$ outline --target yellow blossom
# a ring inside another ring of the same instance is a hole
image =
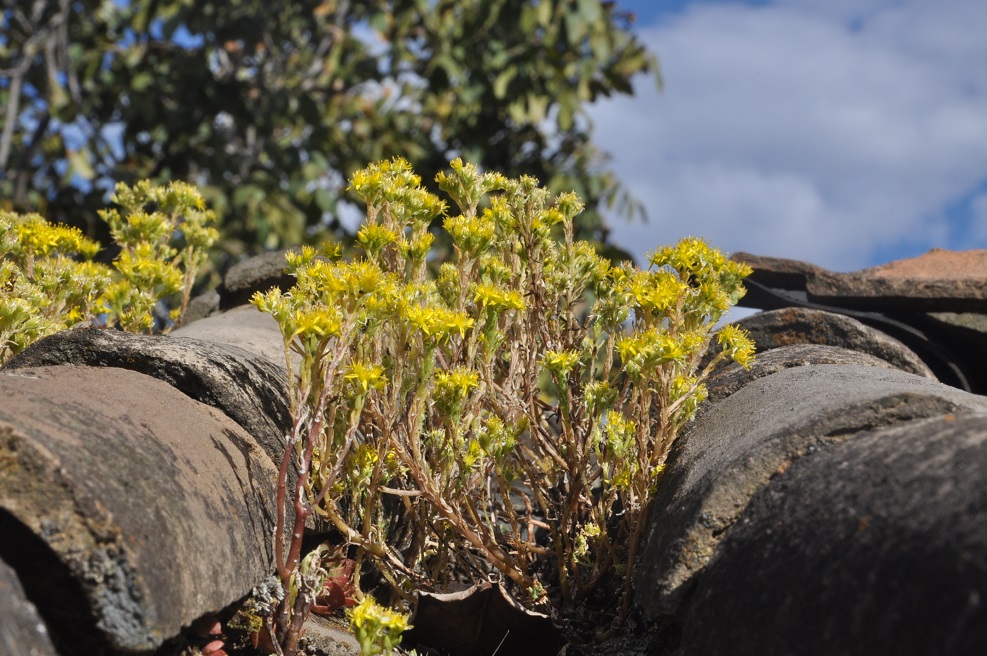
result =
[[[358,243],[370,254],[377,254],[386,246],[398,241],[400,237],[397,231],[378,224],[371,225],[366,223],[358,232],[356,238]]]
[[[487,250],[493,242],[496,236],[496,226],[489,218],[466,215],[459,215],[445,218],[444,227],[457,247],[465,253],[478,254]]]
[[[351,363],[345,375],[346,379],[352,382],[358,393],[366,394],[371,389],[376,390],[383,389],[386,383],[385,370],[383,366],[373,363],[367,363],[356,361]]]
[[[423,231],[414,235],[409,240],[400,242],[399,246],[404,257],[414,262],[419,262],[424,260],[428,254],[435,239],[435,235],[427,231]]]
[[[401,642],[401,634],[411,628],[408,616],[399,612],[388,609],[378,604],[371,596],[366,595],[360,603],[349,611],[350,626],[360,646],[362,654],[369,656],[380,654],[389,654]]]
[[[443,339],[455,333],[459,333],[461,337],[465,337],[465,332],[474,326],[474,320],[466,315],[455,311],[440,307],[425,306],[414,304],[405,308],[404,317],[411,325],[428,336]]]
[[[567,350],[569,351],[546,351],[543,362],[548,369],[563,377],[567,375],[579,362],[579,354],[575,351]]]
[[[435,382],[437,395],[446,395],[460,398],[464,398],[467,394],[478,386],[479,382],[479,377],[477,372],[466,368],[459,368],[448,371],[441,371],[436,374]]]
[[[499,286],[491,284],[480,283],[473,286],[473,291],[474,301],[484,307],[488,307],[501,310],[524,310],[526,306],[523,297],[517,291],[505,289]]]
[[[717,334],[717,341],[730,358],[745,368],[749,368],[754,359],[755,346],[748,333],[734,324],[725,324]]]
[[[294,335],[301,339],[312,337],[319,339],[339,335],[342,327],[342,321],[338,313],[327,308],[316,308],[305,310],[296,310],[294,314]]]

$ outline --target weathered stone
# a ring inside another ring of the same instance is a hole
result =
[[[805,289],[807,278],[827,270],[816,265],[796,260],[766,256],[756,255],[744,252],[736,252],[731,255],[730,259],[748,264],[754,271],[748,278],[768,287],[788,289]]]
[[[919,257],[896,261],[864,270],[847,273],[832,272],[817,266],[799,261],[737,253],[731,258],[751,265],[754,271],[749,280],[764,286],[800,293],[805,301],[843,308],[887,312],[987,312],[987,250],[952,251],[940,249],[933,249]]]
[[[34,606],[27,598],[15,571],[0,559],[0,653],[4,656],[55,656],[56,652],[48,635],[47,628]]]
[[[314,614],[305,622],[305,633],[302,639],[302,645],[308,653],[320,656],[359,656],[361,652],[359,643],[346,626],[337,620],[324,618]]]
[[[284,292],[294,285],[295,278],[285,272],[285,253],[299,249],[289,249],[265,253],[244,260],[231,267],[224,277],[221,306],[224,310],[246,304],[257,291],[264,292],[273,287],[280,287]]]
[[[221,298],[219,292],[215,290],[209,290],[195,297],[190,301],[183,319],[183,325],[187,325],[196,321],[220,312],[220,308]]]
[[[945,324],[964,328],[981,333],[987,333],[987,314],[981,313],[964,313],[943,312],[939,313],[930,313],[930,318]]]
[[[893,365],[884,360],[868,354],[837,347],[817,344],[793,344],[757,353],[754,363],[747,370],[735,362],[715,371],[707,381],[708,401],[699,407],[702,413],[710,408],[712,404],[729,396],[752,381],[792,367],[814,365],[827,365],[831,364],[871,366],[886,369],[897,369]]]
[[[280,327],[270,314],[261,312],[251,305],[246,305],[229,310],[220,314],[210,316],[177,329],[171,333],[171,337],[185,337],[234,346],[266,359],[284,370],[286,366],[283,342]]]
[[[987,250],[953,251],[934,249],[918,257],[897,261],[853,273],[817,272],[806,279],[806,290],[810,300],[850,308],[859,308],[874,311],[902,310],[932,312],[987,312]]]
[[[812,365],[787,369],[752,382],[711,407],[675,444],[656,496],[636,574],[636,600],[650,616],[674,612],[692,577],[703,570],[719,544],[756,491],[802,456],[859,431],[924,417],[969,410],[987,412],[987,398],[966,393],[929,380],[892,369],[843,365]]]
[[[982,477],[987,469],[987,414],[937,417],[861,434],[795,463],[754,496],[704,572],[684,621],[680,654],[848,655],[972,655],[984,653],[987,635],[987,493]]]
[[[285,273],[285,253],[297,250],[293,248],[264,254],[248,258],[232,266],[225,275],[223,282],[218,289],[207,291],[192,299],[183,318],[183,326],[213,315],[249,304],[251,297],[257,292],[264,292],[276,286],[286,292],[295,284],[295,278]]]
[[[290,428],[290,411],[287,404],[287,382],[284,369],[235,346],[185,337],[150,336],[89,327],[61,332],[38,341],[9,361],[3,370],[67,364],[130,369],[162,380],[196,400],[219,409],[249,432],[275,463],[280,463],[284,453],[284,436]]]
[[[737,325],[748,331],[759,352],[792,344],[820,344],[834,346],[869,354],[885,360],[903,371],[934,379],[934,375],[925,363],[911,350],[899,341],[878,330],[865,325],[850,317],[823,311],[795,307],[758,313],[740,320]]]
[[[95,654],[108,648],[146,654],[204,613],[218,611],[246,594],[272,570],[271,540],[277,470],[245,431],[217,410],[193,400],[162,381],[124,369],[62,366],[0,372],[0,464],[0,508],[41,542],[54,558],[80,590],[66,609],[55,596],[36,600],[41,615],[92,616],[95,626],[49,625],[49,630],[68,642],[86,644],[80,653]],[[24,541],[8,539],[6,531],[3,550],[15,550]],[[42,579],[51,567],[34,570]]]

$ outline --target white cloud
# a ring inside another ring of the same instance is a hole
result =
[[[873,265],[874,252],[898,247],[902,255],[915,255],[933,246],[958,247],[944,208],[987,178],[987,79],[978,63],[987,61],[987,41],[978,27],[987,24],[987,3],[980,0],[830,0],[779,0],[776,4],[757,7],[735,3],[697,4],[640,34],[661,59],[667,87],[660,95],[649,82],[640,79],[636,98],[614,100],[593,109],[597,142],[614,155],[613,168],[649,209],[652,219],[648,226],[613,220],[614,238],[637,255],[687,234],[701,234],[723,249],[802,259],[839,270]],[[985,247],[984,241],[959,247]]]

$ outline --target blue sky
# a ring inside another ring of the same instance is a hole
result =
[[[703,236],[722,249],[806,260],[834,270],[853,270],[920,254],[933,247],[957,249],[987,248],[987,38],[987,1],[981,0],[649,0],[618,0],[619,5],[638,13],[637,33],[660,58],[666,85],[660,93],[648,77],[637,80],[635,97],[600,102],[591,109],[597,143],[612,155],[611,166],[650,212],[648,224],[611,218],[614,240],[639,257],[658,246],[691,234]]]

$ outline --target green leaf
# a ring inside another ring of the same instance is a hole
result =
[[[85,180],[90,180],[95,177],[95,173],[90,162],[90,155],[88,150],[67,150],[66,154],[69,166],[68,171],[69,177],[77,176]]]
[[[605,32],[598,31],[594,31],[590,37],[590,45],[593,55],[597,61],[604,62],[608,61],[612,57],[612,52],[610,40]]]
[[[574,111],[571,104],[572,103],[564,102],[560,104],[557,119],[557,124],[560,130],[566,132],[574,128]]]
[[[492,87],[495,98],[499,99],[503,99],[507,97],[508,86],[512,80],[518,75],[518,69],[512,66],[502,71],[495,80]]]
[[[324,212],[331,212],[335,211],[337,205],[338,197],[334,192],[324,188],[316,189],[314,196],[315,204]]]
[[[150,73],[146,72],[141,72],[136,74],[131,81],[131,88],[136,91],[142,91],[148,88],[153,83],[154,79]]]
[[[580,14],[573,12],[569,12],[565,14],[564,22],[569,47],[576,48],[582,40],[587,34],[588,30],[587,24],[583,19]]]
[[[64,123],[83,116],[88,125],[72,156],[43,137],[38,157],[27,162],[17,174],[38,181],[27,202],[45,201],[53,215],[75,217],[80,227],[100,208],[98,195],[82,197],[72,183],[89,174],[124,180],[159,178],[208,180],[212,184],[225,239],[236,252],[304,233],[290,216],[300,215],[313,227],[320,219],[316,196],[324,178],[334,191],[350,173],[377,159],[402,154],[414,162],[428,185],[450,153],[470,154],[486,168],[512,175],[537,171],[547,180],[561,175],[588,190],[587,209],[597,208],[620,187],[608,171],[591,168],[596,147],[576,116],[599,95],[630,92],[629,79],[641,71],[659,73],[656,60],[600,0],[427,0],[305,3],[202,0],[98,0],[69,4],[67,52],[82,92],[78,99],[69,96],[62,62],[49,88],[47,62],[39,56],[27,75],[50,95],[44,109]],[[181,26],[204,40],[203,48],[190,52],[165,39],[153,44],[149,32],[154,25],[167,34]],[[104,128],[122,124],[122,148],[105,158]],[[32,137],[29,122],[18,119],[13,143],[27,145]],[[380,83],[396,79],[398,90],[381,102]],[[601,236],[595,223],[585,218],[584,235]],[[332,6],[332,20],[312,8]],[[365,38],[368,27],[387,41]],[[50,17],[43,16],[35,26],[39,31]],[[0,47],[16,53],[13,41]]]
[[[538,10],[540,9],[540,5],[535,6],[525,3],[521,10],[521,14],[517,28],[523,33],[532,33],[538,20]]]
[[[448,53],[443,53],[434,57],[432,61],[432,69],[438,68],[444,71],[450,83],[463,79],[463,71],[458,62]]]
[[[527,96],[528,119],[533,123],[539,123],[546,117],[549,103],[549,98],[545,96],[532,93]]]
[[[388,15],[384,12],[376,12],[370,16],[369,22],[370,26],[379,33],[386,33],[389,26],[388,21]]]
[[[539,0],[537,6],[537,22],[541,27],[546,28],[551,24],[554,7],[554,0]]]
[[[581,18],[586,24],[593,25],[598,23],[602,18],[602,9],[599,0],[578,0],[579,13]]]
[[[69,97],[67,93],[56,77],[50,76],[48,80],[50,92],[49,100],[53,113],[57,113],[68,105],[70,101]]]

